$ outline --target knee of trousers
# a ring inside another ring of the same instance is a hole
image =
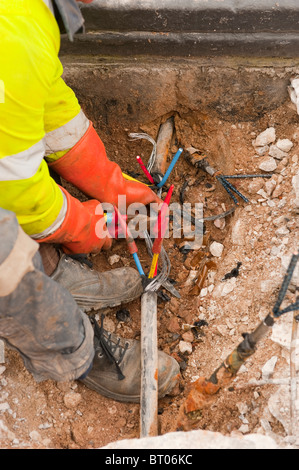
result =
[[[93,330],[88,318],[78,307],[71,295],[57,283],[44,274],[38,249],[39,245],[28,237],[14,222],[14,217],[10,217],[12,231],[16,236],[14,245],[6,257],[0,255],[1,262],[0,267],[0,337],[4,339],[9,346],[19,351],[27,368],[38,381],[47,379],[60,380],[73,380],[80,377],[88,368],[92,362],[94,353],[93,340]],[[0,240],[4,239],[4,232],[2,228],[0,211]]]

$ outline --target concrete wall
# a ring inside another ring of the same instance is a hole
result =
[[[65,68],[65,78],[85,105],[92,119],[99,119],[109,127],[140,124],[152,121],[169,112],[203,112],[233,121],[240,120],[255,120],[281,105],[288,97],[287,88],[292,77],[299,73],[299,2],[295,0],[262,0],[258,1],[236,0],[142,0],[96,0],[91,4],[81,6],[86,22],[86,34],[78,35],[72,44],[63,37],[60,56]]]

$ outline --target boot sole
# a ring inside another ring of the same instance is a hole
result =
[[[102,302],[97,302],[89,299],[85,301],[82,301],[82,298],[78,299],[74,296],[73,295],[74,299],[80,308],[86,313],[91,312],[91,310],[99,310],[103,309],[108,308],[118,307],[119,305],[126,304],[140,297],[140,294],[139,294],[124,300],[118,299],[120,300],[113,299],[113,302],[104,303]]]
[[[127,297],[124,301],[122,298],[114,299],[110,301],[112,302],[107,302],[97,301],[95,298],[94,300],[89,298],[85,300],[82,300],[82,297],[77,298],[74,294],[73,297],[74,299],[80,308],[86,313],[87,313],[93,310],[98,310],[102,309],[111,308],[124,304],[126,304],[135,300],[142,295],[142,290],[138,289],[138,291],[135,291],[128,299]]]

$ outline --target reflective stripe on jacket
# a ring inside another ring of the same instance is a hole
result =
[[[3,85],[4,98],[0,103],[0,206],[15,213],[20,224],[26,233],[37,238],[47,235],[57,229],[62,222],[66,211],[64,197],[59,187],[50,176],[45,156],[51,161],[61,157],[70,148],[75,145],[85,132],[89,123],[82,111],[74,93],[65,83],[61,77],[63,68],[58,56],[60,44],[60,32],[53,14],[43,0],[0,0],[0,50],[1,54],[0,69],[0,81]]]

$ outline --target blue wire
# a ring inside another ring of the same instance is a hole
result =
[[[133,256],[134,260],[140,275],[142,276],[146,274],[144,272],[143,270],[137,253],[134,253]]]
[[[166,172],[163,178],[160,183],[156,184],[158,188],[162,188],[166,182],[175,165],[183,151],[183,150],[184,149],[180,148],[175,155]]]

